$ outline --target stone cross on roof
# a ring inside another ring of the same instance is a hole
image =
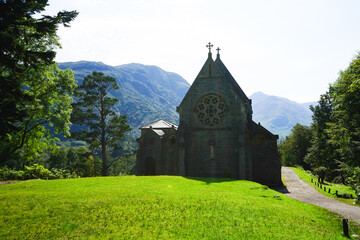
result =
[[[206,46],[209,50],[209,53],[211,53],[211,48],[213,47],[213,43],[212,45],[210,41]]]
[[[215,50],[217,50],[217,54],[218,56],[221,49],[219,47]]]

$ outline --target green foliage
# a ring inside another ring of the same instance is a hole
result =
[[[62,169],[66,170],[81,177],[88,177],[99,176],[100,168],[97,163],[90,151],[87,147],[83,146],[78,147],[63,147],[56,150],[51,153],[47,161],[47,163],[51,168],[55,168]]]
[[[298,165],[308,169],[308,165],[304,161],[304,157],[306,156],[308,148],[310,147],[310,141],[312,136],[312,132],[310,128],[306,126],[300,124],[296,124],[291,131],[291,135],[287,136],[285,140],[280,142],[278,147],[281,158],[282,164],[288,166],[293,166]]]
[[[17,171],[12,169],[6,168],[8,167],[2,167],[4,168],[0,168],[0,179],[1,181],[12,180],[23,180],[24,178],[24,171]]]
[[[349,170],[349,175],[348,180],[350,184],[354,190],[356,194],[357,199],[356,199],[358,204],[360,204],[360,167],[354,167]]]
[[[38,164],[35,164],[31,166],[25,166],[24,177],[24,179],[50,179],[52,174],[51,171],[47,169],[43,166]]]
[[[120,175],[120,176],[127,175],[133,175],[135,171],[135,169],[136,157],[133,155],[129,153],[123,155],[118,159],[117,159],[109,169],[109,175],[117,176]]]
[[[318,181],[323,184],[325,179],[326,174],[328,170],[327,168],[323,166],[320,166],[316,168],[313,168],[313,172],[318,176]]]
[[[73,123],[86,126],[88,129],[73,133],[73,136],[78,139],[86,141],[92,150],[100,149],[101,153],[102,167],[102,175],[105,176],[111,163],[109,164],[107,160],[107,149],[119,149],[119,142],[124,136],[127,131],[131,130],[130,126],[127,123],[126,115],[117,115],[112,109],[112,108],[118,100],[109,96],[109,92],[119,88],[114,78],[99,72],[93,72],[93,74],[85,77],[81,85],[78,86],[75,95],[77,99],[76,103],[74,103],[74,110],[72,116]]]
[[[32,101],[32,97],[24,90],[24,81],[35,72],[41,71],[42,68],[52,65],[55,57],[55,48],[60,46],[56,32],[59,24],[66,26],[78,15],[75,11],[69,12],[65,11],[59,12],[55,17],[44,15],[38,19],[34,15],[44,11],[47,4],[47,0],[41,0],[39,1],[0,1],[0,75],[1,79],[0,96],[0,137],[18,130],[15,120],[21,121],[23,117],[30,116],[21,108],[27,105],[27,101]]]
[[[339,155],[340,161],[349,163],[352,165],[360,166],[360,86],[360,52],[351,63],[347,69],[340,72],[340,75],[336,82],[330,87],[330,93],[333,100],[332,104],[334,109],[331,120],[328,124],[328,128],[327,130],[331,138],[329,142],[333,144],[336,148],[336,150]]]
[[[0,238],[5,239],[192,239],[331,239],[347,239],[343,236],[341,222],[334,214],[321,208],[294,200],[254,182],[225,179],[189,178],[169,176],[143,177],[125,176],[127,177],[109,177],[87,178],[45,181],[28,181],[0,187],[0,226]],[[355,232],[360,232],[360,227],[351,226]]]
[[[34,164],[31,166],[25,166],[25,167],[24,171],[17,171],[13,169],[10,169],[6,167],[2,168],[0,168],[0,179],[1,181],[12,180],[19,180],[38,179],[42,179],[46,180],[51,179],[57,179],[74,178],[78,175],[69,173],[67,170],[54,168],[50,170],[47,169],[43,166],[38,164]]]
[[[345,184],[349,184],[357,191],[360,181],[357,177],[356,170],[360,165],[360,66],[360,53],[358,53],[352,61],[347,69],[341,72],[336,82],[329,87],[329,92],[321,96],[318,106],[312,107],[314,124],[312,126],[314,134],[311,142],[312,144],[305,161],[310,164],[313,170],[326,169],[326,178],[329,180],[339,180]]]
[[[52,127],[56,133],[68,133],[69,127],[69,118],[71,98],[70,96],[76,84],[72,72],[58,69],[54,63],[55,49],[60,46],[56,32],[60,24],[67,26],[78,14],[74,11],[70,12],[64,11],[60,12],[55,16],[44,15],[40,17],[35,16],[43,11],[47,5],[47,0],[37,1],[0,1],[0,124],[0,165],[6,165],[21,168],[26,161],[30,161],[39,156],[44,149],[53,147],[56,140],[45,127],[45,123]]]
[[[32,163],[31,161],[39,157],[42,152],[46,149],[52,148],[56,148],[55,142],[57,141],[50,132],[51,128],[56,134],[63,133],[69,136],[72,97],[70,95],[74,91],[76,84],[71,70],[59,70],[55,64],[51,66],[44,68],[40,71],[30,71],[32,76],[23,81],[24,92],[31,98],[21,109],[27,116],[22,118],[21,121],[12,121],[17,127],[17,132],[14,131],[2,138],[0,155],[4,161],[0,165],[7,165],[13,167],[20,167],[24,163]]]

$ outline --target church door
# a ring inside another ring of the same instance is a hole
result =
[[[145,165],[145,175],[156,175],[156,164],[155,160],[151,157],[147,157],[149,158],[146,158]]]

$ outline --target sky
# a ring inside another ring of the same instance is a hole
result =
[[[59,27],[58,34],[62,48],[57,51],[56,62],[71,62],[83,60],[97,61],[114,66],[130,63],[138,63],[158,66],[166,71],[178,73],[191,84],[195,79],[207,58],[207,43],[211,42],[214,46],[212,52],[215,59],[217,46],[221,49],[220,54],[222,60],[245,93],[249,96],[254,92],[261,91],[267,94],[284,97],[300,103],[318,101],[320,96],[328,90],[329,84],[335,82],[339,75],[339,71],[346,69],[351,61],[360,49],[360,0],[180,0],[49,0],[45,14],[53,15],[62,10],[76,10],[80,13],[69,28]]]

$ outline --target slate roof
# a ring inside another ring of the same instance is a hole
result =
[[[250,101],[246,95],[240,87],[229,71],[221,60],[220,57],[219,53],[216,58],[215,63],[221,71],[232,87],[236,93],[242,100],[245,103],[249,103]]]
[[[174,127],[176,130],[178,127],[178,126],[174,124],[164,120],[161,119],[146,125],[142,127],[139,128],[142,129],[147,129],[149,128],[162,130],[160,129],[166,129]],[[159,135],[158,132],[157,134]]]

